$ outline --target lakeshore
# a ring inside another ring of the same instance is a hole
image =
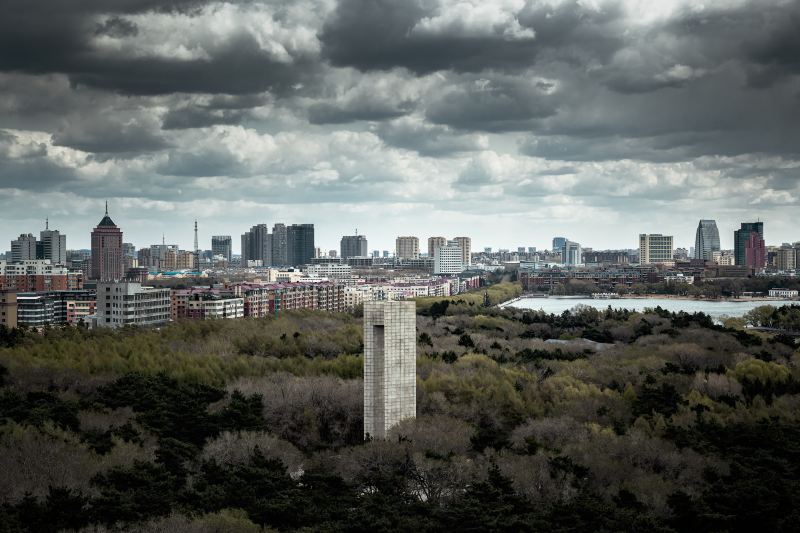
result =
[[[523,295],[498,305],[501,307],[512,307],[520,309],[541,310],[547,313],[559,314],[581,304],[603,310],[609,307],[617,309],[628,309],[636,311],[642,311],[649,308],[661,307],[672,312],[684,311],[690,313],[702,312],[716,319],[742,316],[751,310],[762,305],[772,305],[777,307],[785,305],[800,305],[800,300],[791,300],[765,297],[729,298],[716,299],[687,297],[670,295],[639,295],[605,299],[597,299],[584,296],[566,296],[532,297],[528,295]]]

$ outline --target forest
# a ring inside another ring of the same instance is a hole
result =
[[[178,322],[159,329],[87,330],[74,327],[42,332],[0,329],[0,532],[45,531],[145,531],[168,532],[259,531],[719,531],[796,531],[800,520],[800,354],[796,337],[748,328],[799,316],[800,306],[761,310],[719,325],[703,314],[671,313],[658,308],[644,312],[579,307],[558,316],[491,305],[519,293],[519,286],[507,282],[473,294],[418,301],[417,418],[397,425],[388,439],[363,442],[362,334],[359,313],[292,312],[265,319]]]

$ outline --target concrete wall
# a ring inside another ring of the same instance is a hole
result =
[[[364,303],[364,434],[376,438],[385,438],[387,431],[399,421],[416,416],[416,304],[412,301],[376,301]]]

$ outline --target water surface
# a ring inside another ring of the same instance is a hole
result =
[[[594,299],[582,297],[552,297],[548,298],[523,298],[512,302],[506,305],[520,309],[544,310],[546,313],[559,314],[578,305],[587,305],[603,310],[610,306],[616,309],[625,309],[639,311],[650,308],[660,307],[671,312],[685,311],[689,313],[702,312],[716,319],[724,317],[739,317],[756,307],[766,305],[778,306],[795,304],[800,306],[800,301],[782,300],[723,301],[659,298]]]

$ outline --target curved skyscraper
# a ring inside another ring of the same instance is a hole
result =
[[[713,256],[713,251],[720,251],[720,241],[718,229],[715,220],[700,220],[697,228],[695,245],[694,258],[711,261]]]

